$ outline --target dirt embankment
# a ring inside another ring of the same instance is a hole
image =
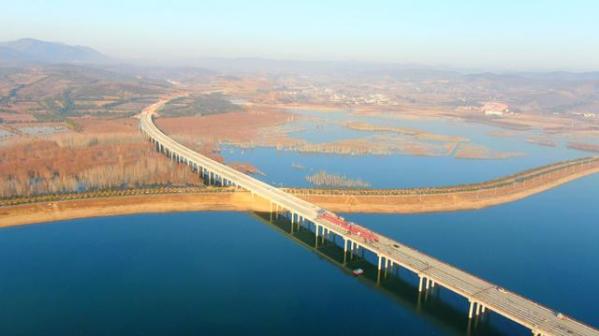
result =
[[[252,197],[250,193],[230,191],[216,192],[207,191],[184,194],[174,194],[140,195],[124,197],[113,197],[38,203],[0,208],[0,227],[4,227],[82,218],[122,215],[141,213],[156,213],[198,211],[268,211],[270,205],[258,197]]]
[[[486,182],[480,183],[446,187],[380,190],[324,190],[296,189],[288,191],[302,198],[333,211],[346,212],[397,213],[412,213],[441,212],[478,209],[515,201],[556,187],[579,178],[599,172],[599,158],[595,157],[562,162],[533,169],[510,176]]]
[[[585,158],[542,167],[499,179],[482,183],[449,187],[417,189],[363,190],[289,189],[285,190],[304,199],[336,212],[393,213],[415,213],[452,211],[478,209],[514,201],[539,193],[576,179],[599,172],[599,158]],[[91,217],[145,213],[175,212],[182,211],[270,211],[270,204],[264,200],[247,192],[231,190],[217,190],[209,188],[186,193],[145,194],[122,197],[112,197],[43,202],[13,206],[0,207],[0,227]]]
[[[553,188],[579,178],[599,172],[599,166],[592,170],[570,174],[556,174],[555,179],[549,180],[543,183],[532,182],[516,186],[485,190],[439,194],[375,195],[371,194],[361,195],[303,194],[296,195],[330,210],[340,212],[385,213],[402,213],[406,214],[413,213],[443,212],[479,209],[516,201]]]

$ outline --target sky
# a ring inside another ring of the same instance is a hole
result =
[[[193,0],[154,1],[150,0],[50,0],[0,0],[0,41],[6,41],[27,37],[92,47],[112,56],[128,59],[142,59],[177,63],[204,57],[254,57],[278,59],[359,61],[510,70],[556,70],[597,71],[599,67],[599,1],[565,0],[476,1],[460,0],[435,1],[331,0],[312,1],[224,0],[217,1]]]

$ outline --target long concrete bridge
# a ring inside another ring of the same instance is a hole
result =
[[[530,329],[533,335],[550,336],[570,336],[574,335],[589,336],[599,336],[599,331],[553,310],[500,287],[389,238],[377,234],[378,240],[367,240],[346,230],[321,216],[321,208],[200,154],[176,142],[157,128],[153,122],[153,116],[169,99],[164,99],[143,109],[140,115],[140,129],[156,147],[156,149],[178,162],[187,164],[207,181],[225,186],[235,186],[246,190],[270,203],[271,213],[288,212],[292,225],[313,225],[316,237],[331,237],[335,235],[343,240],[344,253],[353,253],[358,249],[370,251],[377,257],[379,272],[397,267],[402,267],[415,273],[419,278],[418,291],[425,291],[436,286],[441,286],[464,297],[469,303],[468,317],[472,318],[493,312]]]

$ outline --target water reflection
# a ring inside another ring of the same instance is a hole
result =
[[[378,271],[376,266],[375,255],[363,249],[359,249],[353,253],[349,252],[344,253],[342,239],[336,235],[331,233],[326,239],[322,236],[316,237],[313,225],[308,223],[298,224],[293,224],[286,216],[269,213],[253,213],[252,216],[304,248],[312,252],[344,272],[348,276],[354,276],[353,271],[359,268],[365,271],[362,276],[355,277],[360,283],[384,294],[409,312],[420,315],[428,322],[450,334],[477,335],[514,335],[514,330],[518,334],[528,335],[528,331],[521,327],[512,325],[507,332],[505,327],[513,323],[509,321],[499,321],[501,317],[487,313],[471,320],[467,318],[466,304],[456,305],[445,300],[448,296],[454,301],[465,300],[451,292],[437,286],[422,292],[418,292],[417,277],[409,271],[396,267],[388,270]],[[498,320],[499,326],[492,323],[493,319]]]

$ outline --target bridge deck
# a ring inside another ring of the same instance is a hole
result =
[[[495,312],[532,330],[535,335],[543,335],[570,336],[574,335],[589,336],[599,336],[599,331],[572,319],[559,315],[552,310],[514,293],[510,292],[459,269],[391,239],[380,235],[379,242],[362,242],[359,238],[350,235],[331,223],[318,218],[319,207],[204,156],[178,143],[159,130],[152,121],[153,114],[168,100],[163,100],[146,108],[142,113],[140,126],[143,132],[153,140],[188,164],[205,169],[286,209],[332,232],[365,248],[386,259],[463,296],[469,300]]]

